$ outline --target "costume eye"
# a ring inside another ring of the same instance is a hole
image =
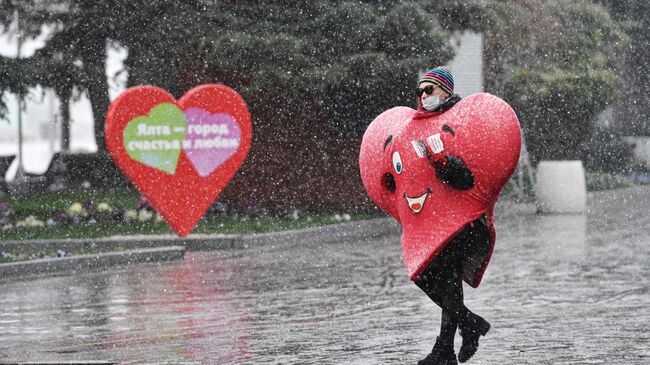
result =
[[[384,183],[388,190],[392,192],[395,192],[396,190],[396,183],[392,174],[388,173],[387,172],[384,176]]]
[[[397,174],[401,174],[403,167],[401,157],[398,151],[395,151],[393,154],[392,158],[393,166]]]

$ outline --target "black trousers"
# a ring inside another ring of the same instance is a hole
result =
[[[459,233],[448,244],[438,255],[418,279],[414,281],[419,288],[426,293],[428,297],[442,309],[440,340],[451,340],[453,345],[453,338],[457,328],[470,312],[464,304],[462,282],[463,272],[467,266],[475,267],[481,263],[489,248],[489,232],[482,219],[478,219],[468,225]]]

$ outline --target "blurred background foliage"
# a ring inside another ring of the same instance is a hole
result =
[[[92,103],[99,160],[109,160],[104,152],[103,123],[109,103],[105,64],[108,47],[127,48],[128,85],[153,84],[166,89],[178,97],[200,83],[220,82],[235,88],[249,103],[254,123],[254,144],[246,164],[237,178],[253,190],[268,185],[276,190],[267,193],[298,199],[309,187],[330,187],[333,180],[352,184],[351,193],[332,193],[330,201],[344,201],[361,190],[356,157],[361,135],[375,116],[394,105],[416,106],[413,90],[420,70],[447,63],[454,55],[450,40],[454,32],[469,30],[484,33],[484,83],[486,90],[509,101],[519,116],[533,164],[543,159],[581,159],[597,169],[618,169],[629,159],[630,147],[619,139],[624,134],[650,134],[647,118],[650,108],[648,71],[650,31],[649,22],[650,6],[644,1],[531,0],[347,1],[312,1],[112,0],[97,2],[78,0],[0,0],[0,26],[9,31],[18,18],[22,37],[36,36],[47,26],[51,33],[44,47],[28,58],[0,58],[0,90],[23,94],[34,85],[52,88],[63,101],[86,92]],[[596,117],[610,106],[623,127],[602,131],[595,125]],[[61,113],[65,124],[69,119],[68,103],[63,102]]]

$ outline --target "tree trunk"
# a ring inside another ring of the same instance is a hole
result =
[[[105,66],[106,58],[106,38],[92,40],[92,44],[85,45],[81,47],[82,51],[81,55],[84,63],[85,85],[92,108],[94,123],[94,132],[99,155],[105,155],[106,149],[104,128],[105,118],[109,104],[108,83]]]
[[[64,155],[70,152],[70,105],[70,94],[66,93],[62,93],[60,96],[60,110],[62,119],[61,122],[61,151]]]
[[[103,64],[104,60],[100,60],[101,67],[98,65],[92,69],[100,68],[99,70],[93,71],[89,76],[90,80],[87,86],[88,96],[90,100],[92,107],[94,122],[94,132],[99,154],[106,152],[105,135],[104,128],[105,118],[109,105],[108,84]]]

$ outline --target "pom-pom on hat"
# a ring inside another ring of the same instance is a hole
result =
[[[437,67],[426,72],[420,79],[418,85],[424,82],[429,82],[433,83],[437,85],[444,91],[450,95],[453,95],[454,85],[454,80],[453,76],[451,72],[447,67],[441,66],[442,67]]]

